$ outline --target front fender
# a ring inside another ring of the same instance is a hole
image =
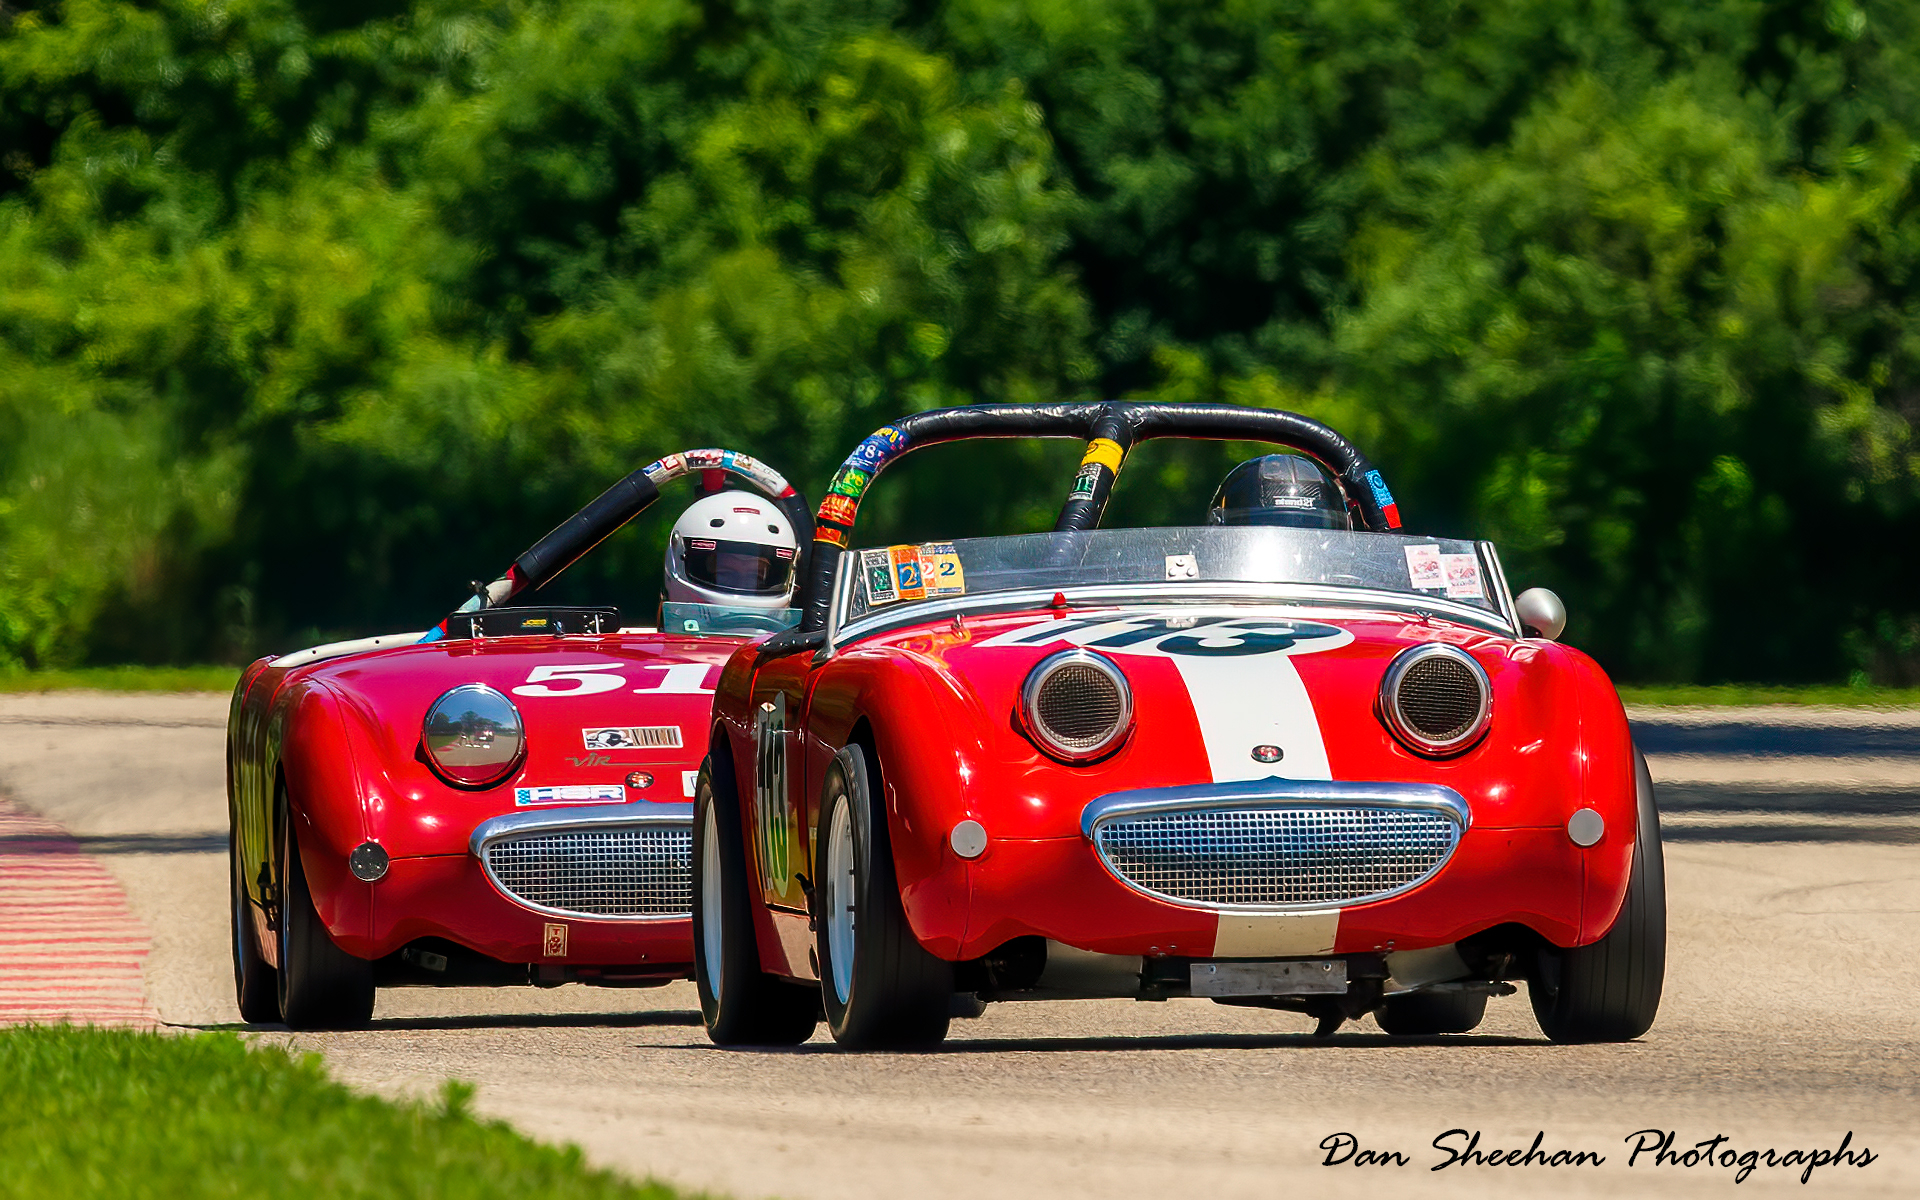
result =
[[[1563,821],[1583,805],[1599,813],[1605,825],[1600,842],[1578,851],[1583,871],[1579,946],[1599,940],[1612,928],[1624,902],[1637,836],[1637,797],[1636,754],[1624,709],[1610,680],[1590,657],[1570,647],[1553,646],[1554,667],[1569,674],[1578,703],[1577,802],[1571,798],[1564,806]]]
[[[815,681],[808,709],[807,780],[817,798],[834,752],[851,741],[862,722],[870,729],[902,903],[913,934],[932,954],[955,958],[965,938],[970,896],[968,865],[950,850],[947,836],[959,820],[984,818],[974,800],[974,781],[981,778],[987,759],[987,739],[980,710],[952,677],[925,656],[896,650],[883,655],[852,653],[830,665]],[[809,828],[809,853],[815,831]]]
[[[320,684],[302,681],[287,696],[280,760],[287,786],[288,809],[315,910],[335,942],[348,953],[366,956],[371,948],[371,885],[354,878],[346,864],[351,850],[369,838],[370,828],[353,736],[338,697]]]

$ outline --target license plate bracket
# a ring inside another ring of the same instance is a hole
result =
[[[1278,961],[1240,961],[1193,963],[1190,967],[1190,994],[1197,997],[1233,997],[1344,994],[1348,986],[1347,963],[1338,959]]]

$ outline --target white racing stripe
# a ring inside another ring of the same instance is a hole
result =
[[[1240,657],[1169,656],[1185,682],[1202,735],[1214,783],[1280,776],[1288,779],[1331,779],[1324,740],[1309,695],[1289,655],[1269,654]],[[1274,745],[1282,750],[1282,760],[1269,765],[1252,758],[1255,746]]]

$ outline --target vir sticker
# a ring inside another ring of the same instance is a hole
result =
[[[888,551],[884,549],[868,549],[860,551],[860,567],[862,580],[867,594],[869,607],[878,607],[894,603],[900,598],[893,581],[893,571]]]
[[[1405,546],[1404,550],[1412,586],[1419,589],[1442,588],[1446,586],[1446,577],[1438,545]]]
[[[1452,599],[1485,599],[1485,594],[1481,581],[1477,559],[1474,554],[1439,555],[1444,574],[1446,597]]]

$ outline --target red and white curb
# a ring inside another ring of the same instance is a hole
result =
[[[119,883],[58,825],[26,813],[0,797],[0,1025],[68,1023],[155,1028],[160,1017],[146,1000],[141,969],[151,946],[146,931],[132,913]]]

